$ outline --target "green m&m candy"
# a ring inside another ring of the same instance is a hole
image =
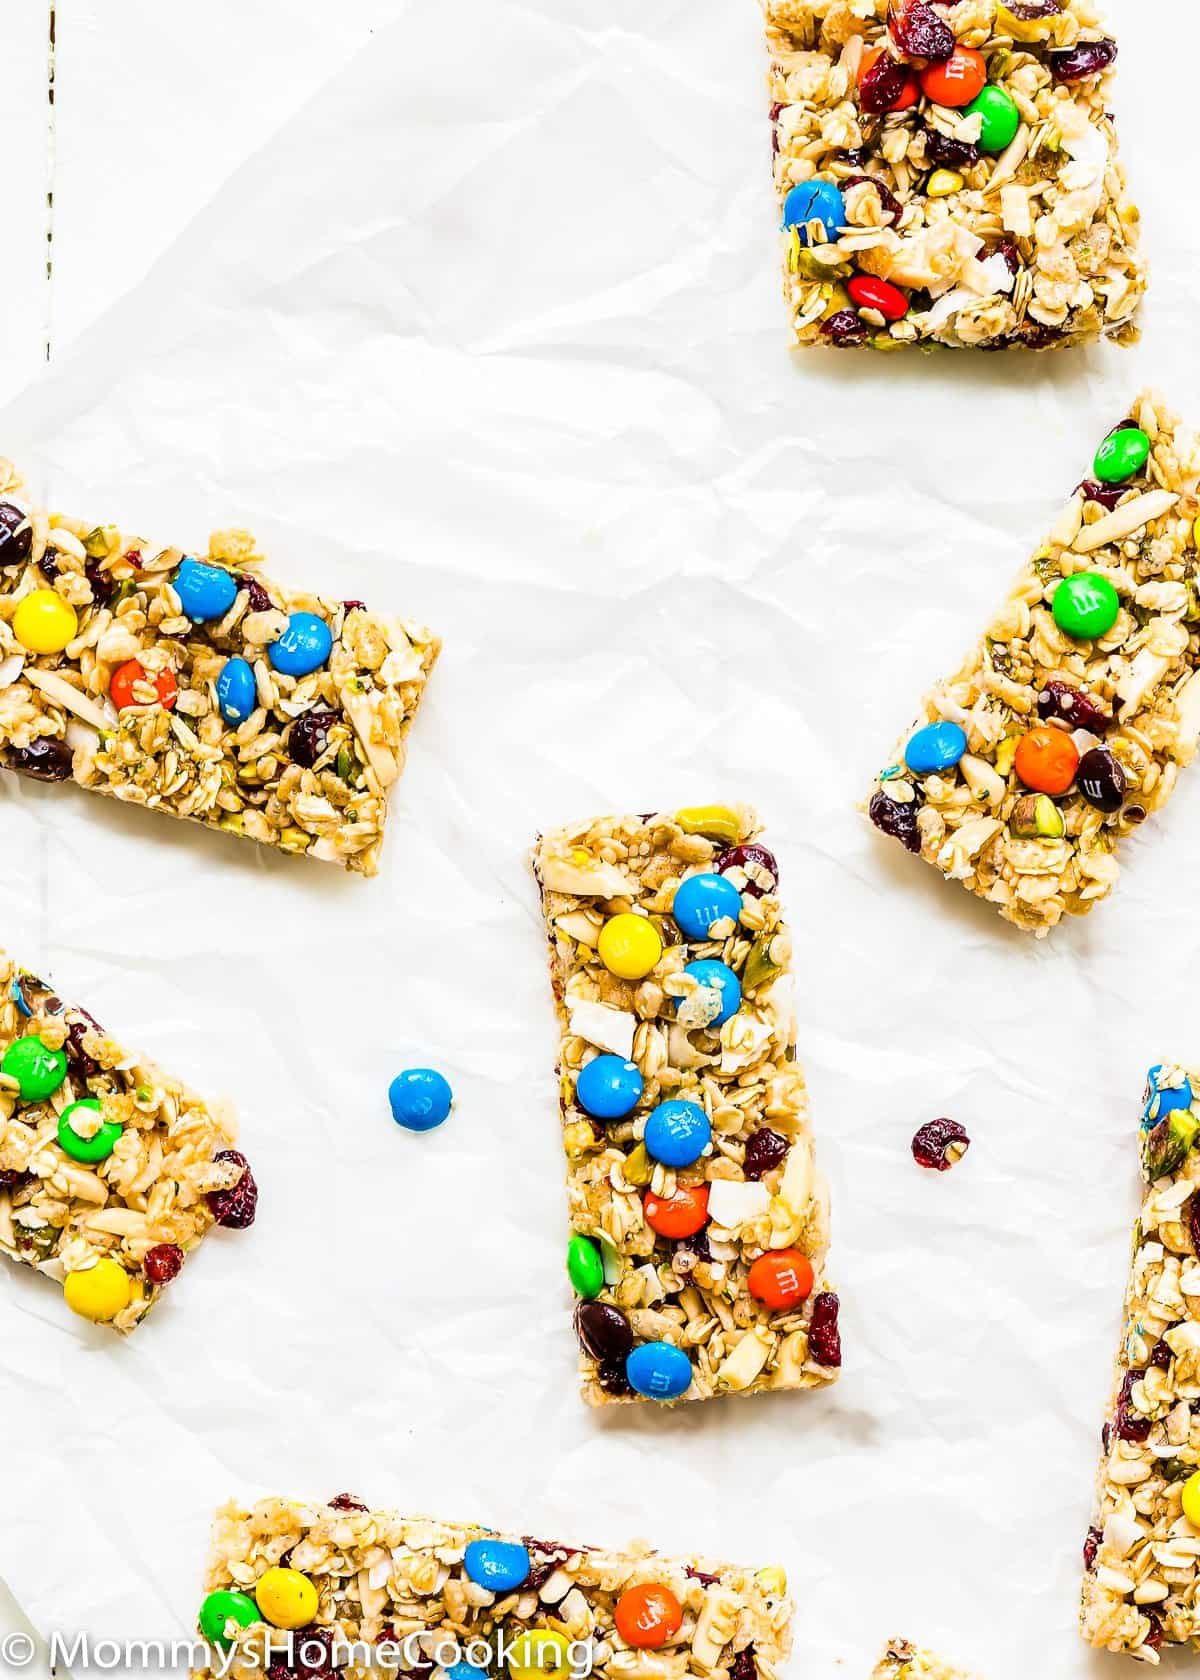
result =
[[[263,1615],[254,1599],[245,1593],[225,1590],[211,1592],[204,1600],[198,1616],[198,1625],[203,1636],[212,1643],[228,1648],[233,1641],[226,1631],[227,1624],[231,1620],[243,1628],[263,1620]]]
[[[585,1300],[592,1300],[600,1293],[604,1282],[604,1270],[602,1257],[598,1247],[591,1239],[579,1233],[574,1233],[569,1241],[567,1253],[567,1270],[570,1281],[577,1294]]]
[[[1115,623],[1120,607],[1117,591],[1108,578],[1098,573],[1083,573],[1068,578],[1059,584],[1054,596],[1052,609],[1055,622],[1066,634],[1078,639],[1093,639],[1105,635]]]
[[[1144,466],[1150,454],[1150,438],[1137,426],[1127,426],[1119,429],[1104,440],[1096,454],[1093,466],[1094,477],[1104,483],[1121,483],[1137,474]]]
[[[964,110],[964,116],[981,115],[982,123],[979,145],[983,152],[993,154],[1003,152],[1015,138],[1021,123],[1020,111],[1012,97],[1003,89],[994,85],[987,85]]]
[[[101,1102],[92,1098],[86,1098],[69,1105],[60,1116],[57,1131],[58,1143],[65,1153],[75,1160],[87,1163],[97,1163],[106,1159],[112,1152],[123,1131],[123,1125],[114,1121],[103,1121],[91,1136],[83,1136],[75,1130],[73,1117],[81,1118],[83,1112],[104,1113]]]
[[[67,1071],[67,1058],[62,1051],[49,1048],[37,1035],[29,1034],[15,1040],[10,1044],[0,1060],[0,1071],[18,1082],[20,1099],[25,1102],[42,1101],[54,1093],[64,1081]]]

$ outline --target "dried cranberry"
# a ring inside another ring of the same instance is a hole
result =
[[[744,1155],[743,1168],[746,1179],[760,1180],[770,1171],[782,1163],[788,1152],[790,1145],[787,1138],[766,1126],[753,1133],[747,1142]]]
[[[1101,1437],[1103,1450],[1106,1455],[1111,1450],[1112,1437],[1112,1430],[1111,1423],[1106,1421],[1102,1428]]]
[[[809,1356],[816,1364],[829,1368],[840,1368],[842,1361],[842,1351],[839,1324],[840,1299],[835,1293],[828,1292],[817,1295],[814,1301],[809,1330]]]
[[[1111,813],[1120,810],[1127,784],[1124,769],[1108,747],[1095,747],[1084,753],[1079,762],[1076,777],[1079,790],[1093,807],[1105,813]]]
[[[314,1626],[308,1626],[289,1634],[286,1650],[273,1657],[266,1667],[267,1680],[317,1680],[334,1672],[333,1636],[330,1630]]]
[[[155,1246],[146,1253],[143,1263],[146,1278],[153,1286],[162,1286],[173,1280],[178,1274],[182,1267],[184,1259],[183,1251],[178,1245],[171,1243],[164,1243]]]
[[[1102,484],[1092,480],[1084,480],[1076,488],[1077,492],[1082,490],[1086,499],[1104,506],[1109,511],[1113,511],[1130,487],[1128,483],[1118,484]]]
[[[116,590],[116,582],[109,573],[104,570],[99,559],[93,558],[86,561],[84,569],[86,577],[91,587],[94,602],[102,607],[108,605]]]
[[[58,551],[51,547],[47,547],[37,565],[47,582],[51,584],[55,583],[61,572],[58,557]]]
[[[1123,1381],[1113,1422],[1113,1429],[1118,1438],[1131,1443],[1142,1444],[1149,1438],[1152,1426],[1151,1421],[1134,1412],[1130,1404],[1132,1387],[1143,1375],[1142,1371],[1128,1370]]]
[[[772,124],[776,124],[785,104],[781,102],[773,102],[769,111],[769,118]]]
[[[1081,41],[1074,48],[1052,51],[1049,55],[1049,67],[1054,80],[1061,83],[1071,83],[1100,74],[1114,62],[1118,54],[1117,43],[1111,39],[1104,38],[1094,41]]]
[[[703,1586],[707,1587],[716,1584],[720,1579],[719,1575],[713,1574],[687,1566],[684,1571],[686,1576],[697,1581]]]
[[[9,1192],[20,1188],[26,1183],[30,1181],[31,1175],[27,1172],[19,1170],[7,1170],[0,1170],[0,1191]]]
[[[84,1081],[92,1078],[100,1071],[99,1064],[83,1047],[83,1038],[90,1031],[103,1035],[104,1030],[89,1012],[75,1007],[72,1011],[72,1018],[68,1024],[68,1034],[64,1049],[73,1072]]]
[[[1019,252],[1015,244],[1010,241],[1004,241],[995,246],[995,253],[1003,258],[1014,280],[1019,275],[1021,265]]]
[[[908,56],[928,59],[932,62],[944,62],[952,56],[956,43],[954,31],[944,19],[938,17],[926,0],[908,0],[900,6],[890,3],[888,11],[888,27],[893,38],[902,51]]]
[[[883,114],[891,111],[904,96],[910,75],[909,67],[896,59],[888,51],[883,51],[862,75],[858,85],[860,107],[866,113]]]
[[[940,166],[953,169],[968,168],[979,161],[980,151],[976,144],[955,139],[929,126],[925,131],[926,155],[934,163]]]
[[[614,1360],[599,1362],[595,1378],[604,1392],[616,1398],[623,1397],[632,1393],[632,1389],[627,1377],[623,1361]]]
[[[758,1672],[754,1654],[754,1646],[750,1645],[743,1650],[736,1653],[731,1661],[729,1669],[730,1680],[757,1680]]]
[[[707,1229],[702,1229],[688,1237],[676,1240],[674,1248],[674,1256],[690,1254],[693,1258],[693,1264],[698,1261],[711,1262],[712,1254]]]
[[[623,1361],[633,1347],[633,1332],[629,1321],[619,1309],[598,1301],[579,1302],[575,1311],[575,1329],[583,1351],[599,1362]]]
[[[873,176],[861,174],[856,174],[846,178],[842,184],[844,190],[859,184],[869,184],[876,189],[883,212],[891,216],[898,223],[903,213],[903,207],[885,183]]]
[[[767,847],[754,843],[729,848],[719,855],[716,864],[717,871],[723,874],[737,867],[746,874],[745,893],[757,898],[773,892],[777,889],[779,878],[778,865],[774,855]],[[769,884],[763,883],[759,876],[769,876]]]
[[[329,1501],[330,1508],[341,1511],[367,1511],[368,1507],[354,1495],[347,1493],[340,1493]]]
[[[256,613],[273,610],[274,604],[268,591],[261,581],[247,573],[234,574],[234,580],[240,589],[247,590],[249,610]]]
[[[1093,1526],[1088,1531],[1083,1548],[1083,1559],[1086,1570],[1090,1572],[1094,1565],[1103,1538],[1103,1534],[1100,1528]]]
[[[1066,336],[1063,328],[1042,323],[1027,318],[1007,342],[1015,343],[1034,350],[1041,350],[1059,342]]]
[[[1038,717],[1044,722],[1057,718],[1065,721],[1073,728],[1080,728],[1100,736],[1112,725],[1113,719],[1094,699],[1058,678],[1049,678],[1037,696]]]
[[[539,1591],[555,1570],[568,1560],[571,1554],[571,1548],[525,1536],[523,1542],[531,1557],[531,1568],[523,1585],[525,1590]]]
[[[292,723],[287,740],[289,754],[294,763],[306,768],[313,767],[326,749],[329,731],[337,723],[337,715],[329,709],[304,713]]]
[[[1020,21],[1034,21],[1062,14],[1061,0],[1007,0],[1007,10]]]
[[[1152,1610],[1145,1609],[1144,1613],[1150,1623],[1150,1628],[1142,1642],[1142,1647],[1156,1652],[1160,1651],[1164,1641],[1164,1630],[1161,1622]]]
[[[952,1167],[970,1145],[969,1135],[959,1123],[946,1117],[940,1117],[929,1122],[919,1128],[912,1140],[911,1148],[914,1159],[920,1167],[940,1171],[947,1171]],[[954,1146],[962,1145],[958,1150]]]
[[[1194,1192],[1186,1203],[1184,1215],[1195,1254],[1200,1257],[1200,1192]]]
[[[876,791],[870,802],[868,813],[871,822],[884,833],[897,839],[912,853],[919,855],[921,844],[918,821],[919,802],[915,799],[905,803],[893,800],[881,789]]]
[[[343,602],[343,609],[345,615],[355,610],[367,610],[365,601],[354,599]]]
[[[1160,1338],[1156,1343],[1149,1358],[1149,1366],[1162,1371],[1169,1370],[1172,1358],[1172,1351],[1165,1339]]]
[[[58,737],[37,737],[25,747],[10,746],[6,749],[4,761],[8,767],[34,779],[47,782],[57,782],[68,778],[72,775],[73,753],[66,741]]]
[[[243,1229],[253,1225],[256,1215],[258,1189],[246,1157],[238,1151],[229,1149],[218,1152],[213,1158],[215,1162],[231,1161],[244,1169],[240,1180],[230,1187],[207,1192],[207,1199],[217,1224],[228,1228]]]
[[[14,504],[4,501],[0,506],[0,565],[7,566],[23,561],[29,555],[32,539],[32,528],[25,522],[27,516]]]
[[[821,334],[837,347],[848,347],[862,344],[868,336],[868,328],[853,309],[845,309],[836,312],[822,323]]]
[[[841,159],[853,169],[861,169],[873,160],[870,148],[865,146],[858,148],[846,148],[841,151]]]

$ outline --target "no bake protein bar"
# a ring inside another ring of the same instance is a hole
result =
[[[783,216],[785,290],[796,343],[893,349],[908,346],[1057,348],[1104,338],[1130,343],[1147,276],[1138,248],[1138,214],[1128,195],[1111,114],[1112,68],[1118,49],[1090,0],[766,0],[775,179]]]
[[[455,1680],[508,1674],[512,1680],[549,1680],[595,1673],[617,1680],[693,1675],[720,1680],[778,1680],[790,1648],[791,1606],[782,1569],[772,1566],[756,1572],[702,1557],[665,1558],[639,1543],[622,1552],[498,1534],[488,1529],[369,1509],[345,1493],[326,1505],[269,1498],[249,1508],[233,1503],[218,1513],[199,1624],[225,1675],[269,1671],[262,1654],[295,1641],[285,1670],[306,1678],[338,1669],[351,1680],[378,1669],[410,1675],[445,1671]]]
[[[916,1647],[906,1640],[897,1639],[890,1642],[880,1662],[873,1673],[872,1680],[978,1680],[977,1676],[943,1662],[929,1651]]]
[[[1083,915],[1110,892],[1118,876],[1118,843],[1168,800],[1200,737],[1200,616],[1196,516],[1200,451],[1195,437],[1155,398],[1147,394],[1101,443],[1091,469],[978,644],[954,673],[925,696],[918,719],[876,781],[867,810],[878,828],[992,905],[1017,926],[1043,936],[1066,915]]]
[[[780,916],[777,866],[751,809],[710,807],[582,822],[541,836],[532,860],[542,896],[560,1033],[558,1068],[571,1228],[567,1267],[574,1289],[584,1397],[594,1405],[642,1398],[663,1401],[822,1385],[836,1379],[841,1360],[837,1299],[825,1279],[829,1197],[814,1164],[803,1076],[795,1056],[790,935]]]
[[[1123,1330],[1097,1482],[1096,1514],[1085,1543],[1081,1627],[1088,1644],[1157,1664],[1163,1645],[1200,1643],[1200,1148],[1200,1070],[1162,1063],[1149,1071],[1140,1130],[1143,1200],[1136,1226]]]
[[[82,1008],[66,1005],[41,981],[0,952],[0,1251],[59,1282],[69,1306],[84,1317],[122,1331],[132,1331],[214,1225],[245,1229],[255,1217],[257,1188],[245,1156],[235,1149],[236,1125],[226,1109],[211,1106],[146,1059],[124,1049]]]
[[[249,533],[233,529],[214,533],[204,556],[155,547],[116,528],[33,507],[12,464],[0,461],[0,763],[46,782],[73,779],[95,791],[371,875],[378,866],[389,790],[404,764],[404,742],[440,645],[427,629],[363,606],[286,589],[259,574],[260,556]]]

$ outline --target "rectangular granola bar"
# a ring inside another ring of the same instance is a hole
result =
[[[977,1680],[973,1675],[942,1661],[929,1651],[916,1647],[907,1640],[893,1639],[873,1674],[872,1680]]]
[[[44,983],[0,953],[0,1251],[62,1284],[67,1304],[82,1315],[120,1331],[133,1330],[215,1223],[243,1229],[253,1221],[258,1190],[244,1156],[233,1148],[237,1126],[226,1105],[210,1105],[150,1061],[120,1046],[82,1007],[66,1005]]]
[[[584,1397],[593,1404],[641,1398],[698,1400],[725,1393],[813,1387],[835,1380],[841,1359],[837,1299],[825,1281],[829,1196],[814,1163],[804,1079],[795,1057],[790,935],[780,915],[775,857],[761,842],[757,816],[747,808],[703,808],[587,821],[542,835],[533,856],[550,943],[550,963],[560,1031],[559,1082],[572,1235],[567,1262],[576,1293]]]
[[[286,1628],[304,1627],[296,1639],[343,1646],[333,1662],[350,1680],[375,1669],[419,1675],[467,1661],[487,1673],[527,1680],[600,1672],[614,1677],[703,1675],[715,1680],[778,1680],[790,1649],[792,1611],[783,1570],[773,1566],[755,1571],[701,1557],[666,1558],[639,1542],[622,1552],[498,1534],[486,1528],[369,1509],[349,1494],[325,1505],[270,1498],[249,1507],[232,1502],[217,1514],[199,1627],[210,1641],[223,1641],[220,1674],[263,1673],[262,1653],[287,1639]],[[331,1664],[313,1662],[292,1672],[327,1673]],[[217,1672],[215,1659],[198,1673]]]
[[[1200,1070],[1165,1063],[1150,1070],[1142,1113],[1140,1148],[1144,1189],[1124,1307],[1124,1324],[1097,1481],[1096,1513],[1085,1544],[1081,1629],[1088,1644],[1157,1664],[1163,1644],[1200,1644],[1200,1197],[1200,1101]]]
[[[404,765],[404,741],[441,644],[422,626],[347,603],[285,588],[261,576],[254,539],[244,530],[217,531],[200,559],[177,548],[154,549],[138,536],[32,506],[11,463],[0,461],[0,763],[44,781],[72,778],[90,789],[370,875],[377,871],[389,789]]]
[[[955,672],[926,695],[917,721],[877,779],[867,810],[875,826],[997,908],[1007,920],[1042,937],[1067,914],[1083,915],[1110,892],[1118,876],[1117,844],[1171,797],[1180,767],[1192,761],[1200,734],[1200,606],[1196,526],[1198,442],[1155,397],[1143,394],[1127,420],[1101,443],[1092,468],[979,643]]]
[[[783,208],[785,291],[797,344],[869,345],[884,351],[910,345],[1055,348],[1108,338],[1127,344],[1137,338],[1135,315],[1147,283],[1136,208],[1129,199],[1110,109],[1116,47],[1090,0],[766,0],[776,188]]]

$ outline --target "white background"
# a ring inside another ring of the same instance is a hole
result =
[[[131,1342],[87,1328],[43,1281],[5,1269],[0,1351],[4,1454],[0,1570],[39,1624],[129,1637],[191,1630],[211,1508],[231,1495],[360,1493],[369,1500],[556,1537],[785,1561],[799,1604],[795,1676],[865,1678],[887,1635],[908,1632],[996,1679],[1108,1675],[1074,1634],[1079,1567],[1136,1197],[1135,1126],[1145,1065],[1195,1055],[1200,774],[1128,845],[1121,887],[1092,919],[1035,944],[868,829],[853,809],[930,681],[954,664],[1136,390],[1154,382],[1197,423],[1196,12],[1189,0],[1111,0],[1122,51],[1118,114],[1155,274],[1143,345],[1056,357],[787,355],[758,17],[752,4],[555,0],[205,0],[58,0],[54,269],[46,287],[42,200],[47,180],[44,7],[5,0],[5,254],[0,333],[0,443],[54,505],[186,546],[231,522],[256,530],[278,575],[426,619],[447,641],[414,734],[380,879],[365,883],[81,794],[0,778],[0,927],[6,947],[201,1089],[234,1097],[263,1195],[252,1233],[218,1233]],[[798,952],[800,1033],[822,1159],[831,1177],[847,1365],[828,1394],[592,1415],[576,1399],[549,1000],[541,928],[523,854],[537,827],[592,813],[750,798],[769,821]],[[399,1068],[428,1061],[450,1075],[458,1107],[441,1132],[415,1139],[391,1125],[385,1087]],[[920,1174],[908,1153],[915,1126],[943,1112],[967,1124],[974,1147],[952,1175]]]

